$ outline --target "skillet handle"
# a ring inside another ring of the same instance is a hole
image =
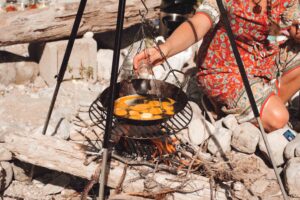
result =
[[[168,80],[166,79],[170,76],[171,72],[176,79],[176,82],[181,89],[184,88],[188,81],[188,78],[185,74],[185,73],[179,70],[175,69],[171,69],[166,75],[164,79],[161,81],[165,81]],[[179,82],[178,78],[175,74],[175,72],[177,72],[183,74],[184,78],[182,82]]]

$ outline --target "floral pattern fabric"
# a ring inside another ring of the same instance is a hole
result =
[[[248,1],[236,0],[223,0],[223,4],[227,10],[232,30],[235,36],[237,45],[255,98],[259,108],[270,94],[276,93],[276,89],[275,82],[271,80],[276,78],[278,66],[274,63],[280,51],[279,44],[268,42],[269,24],[270,18],[283,30],[290,26],[294,20],[299,19],[299,4],[298,0],[268,0],[271,6],[270,17],[266,12],[258,14],[253,13]],[[223,111],[228,113],[245,114],[251,110],[235,58],[231,48],[230,42],[226,31],[222,25],[220,18],[220,13],[215,0],[204,0],[203,4],[197,9],[197,13],[207,15],[210,19],[214,28],[204,39],[201,47],[199,51],[199,71],[197,75],[200,86],[209,97],[223,106]],[[294,64],[300,66],[299,59]]]

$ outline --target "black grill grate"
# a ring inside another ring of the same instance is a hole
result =
[[[166,121],[160,124],[156,125],[152,125],[146,126],[126,124],[118,121],[114,116],[112,124],[113,127],[112,130],[112,134],[116,135],[130,138],[135,139],[149,139],[165,137],[175,134],[183,129],[187,127],[191,120],[193,115],[191,107],[188,102],[184,109],[177,113]],[[89,109],[89,115],[94,124],[103,130],[105,130],[107,111],[102,105],[98,97],[91,105]]]

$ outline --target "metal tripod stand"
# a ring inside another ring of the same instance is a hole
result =
[[[104,199],[104,190],[106,182],[106,178],[107,172],[106,173],[107,165],[107,160],[109,155],[108,152],[108,145],[112,127],[112,120],[113,114],[114,104],[113,104],[115,96],[115,88],[117,80],[121,42],[123,25],[126,0],[119,0],[117,23],[115,39],[114,51],[112,65],[111,77],[110,84],[111,92],[109,95],[109,103],[107,113],[106,125],[105,130],[103,146],[103,151],[102,168],[101,175],[99,183],[100,183],[100,199]],[[52,98],[43,130],[43,135],[45,135],[47,130],[52,113],[56,100],[59,90],[61,84],[65,73],[72,50],[77,34],[80,23],[83,15],[87,0],[81,0],[79,6],[70,36],[67,46],[60,69],[59,73],[57,76],[57,82]]]
[[[118,71],[120,52],[120,48],[121,44],[126,0],[119,0],[118,14],[113,57],[110,84],[111,91],[109,94],[109,101],[103,144],[103,149],[102,167],[101,176],[99,181],[100,185],[99,190],[99,199],[104,200],[104,191],[106,183],[107,175],[107,162],[109,155],[108,147],[112,128],[112,124],[116,86]],[[59,73],[57,77],[57,82],[56,86],[49,109],[42,134],[46,134],[47,128],[49,123],[56,99],[58,92],[66,70],[69,59],[73,46],[78,30],[79,26],[84,10],[87,0],[81,0],[71,33],[68,43],[66,51],[64,55],[63,60]],[[252,109],[262,132],[262,135],[271,159],[272,164],[282,192],[284,199],[288,199],[281,181],[276,165],[273,160],[272,153],[270,150],[268,142],[265,135],[251,88],[248,81],[244,67],[242,61],[239,56],[236,56],[241,75],[252,107]],[[224,16],[226,16],[224,13],[226,13],[221,2],[217,1],[221,11]],[[229,23],[225,24],[227,30],[231,33],[231,29]],[[231,43],[234,50],[238,52],[236,47],[232,39]],[[225,20],[229,20],[226,17]]]

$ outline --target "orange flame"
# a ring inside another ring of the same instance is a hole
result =
[[[165,139],[153,139],[151,140],[157,148],[157,150],[153,155],[153,157],[156,157],[158,153],[159,156],[166,154],[171,154],[176,152],[176,149],[174,145],[174,139],[167,138]]]

